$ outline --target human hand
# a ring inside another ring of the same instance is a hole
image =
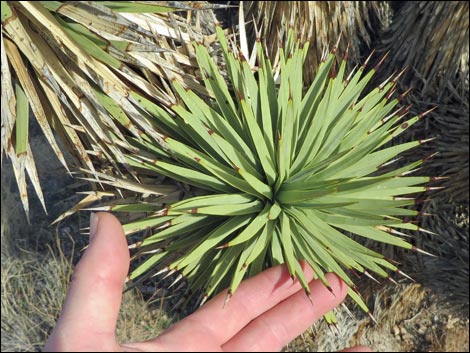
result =
[[[311,280],[312,303],[308,300],[298,281],[292,282],[286,266],[276,266],[242,282],[228,304],[224,307],[225,293],[221,293],[208,302],[195,312],[172,326],[158,337],[145,342],[122,344],[117,343],[115,333],[116,324],[121,303],[123,284],[129,269],[130,256],[122,227],[118,220],[110,214],[101,212],[92,217],[90,228],[90,244],[76,267],[63,309],[55,327],[45,346],[44,351],[241,351],[278,351],[310,326],[324,314],[342,302],[347,293],[347,286],[334,274],[326,274],[333,292],[328,291],[320,281]],[[312,279],[314,274],[308,266],[304,266],[305,278]],[[366,347],[354,347],[347,351],[371,351]]]

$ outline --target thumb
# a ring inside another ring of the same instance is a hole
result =
[[[75,269],[62,312],[45,348],[48,351],[53,350],[66,351],[73,350],[78,351],[91,350],[95,351],[104,350],[110,351],[119,349],[115,339],[115,328],[121,302],[123,286],[129,267],[130,257],[126,239],[120,222],[111,214],[101,212],[90,216],[90,244]]]

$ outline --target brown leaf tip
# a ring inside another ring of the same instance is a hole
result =
[[[400,101],[401,101],[411,92],[412,88],[411,86],[410,88],[400,95],[397,99]]]
[[[418,118],[421,119],[425,116],[427,115],[438,108],[438,106],[435,106],[430,109],[418,115]]]
[[[381,59],[378,64],[376,64],[373,70],[376,71],[378,71],[380,67],[388,56],[389,54],[389,52],[387,52]]]
[[[220,246],[216,247],[216,249],[225,249],[229,247],[229,243],[226,243]]]

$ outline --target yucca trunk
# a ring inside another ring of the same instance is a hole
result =
[[[423,166],[425,169],[434,175],[447,176],[448,180],[441,182],[446,189],[434,195],[446,203],[468,203],[469,185],[469,161],[468,157],[469,139],[469,105],[468,101],[469,89],[469,3],[465,1],[437,2],[415,1],[417,2],[404,2],[398,6],[393,22],[388,30],[381,34],[379,43],[379,52],[389,52],[389,62],[379,76],[383,79],[403,67],[407,68],[400,81],[401,87],[412,86],[411,92],[406,98],[407,103],[412,104],[414,111],[420,111],[432,105],[438,105],[438,109],[431,113],[425,124],[419,124],[412,134],[421,138],[439,136],[432,150],[425,147],[418,151],[423,158],[438,151],[438,155]]]
[[[388,68],[384,68],[383,75],[389,74],[406,66],[407,70],[400,81],[404,87],[412,86],[414,90],[418,90],[426,95],[435,90],[439,95],[435,98],[440,99],[449,81],[454,82],[461,71],[465,77],[468,72],[469,50],[469,3],[465,1],[408,1],[400,4],[398,9],[389,28],[381,34],[378,49],[382,53],[389,52]]]
[[[304,78],[307,84],[312,82],[322,59],[326,48],[331,48],[340,39],[337,48],[337,58],[338,64],[347,51],[348,55],[348,62],[351,67],[361,62],[364,57],[364,51],[368,55],[371,50],[371,44],[377,31],[388,24],[389,6],[387,2],[373,1],[245,1],[245,18],[252,41],[255,39],[257,29],[260,33],[259,36],[267,49],[269,58],[274,62],[279,55],[279,51],[286,39],[287,33],[289,28],[293,29],[303,42],[308,41],[310,45],[305,66]]]

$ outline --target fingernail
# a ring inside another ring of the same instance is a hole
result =
[[[92,212],[91,211],[90,218],[90,232],[89,241],[91,242],[96,235],[98,226],[99,218],[99,217],[96,213]]]
[[[344,282],[336,275],[334,274],[326,274],[326,277],[328,282],[330,286],[330,291],[335,297],[339,294],[341,294],[343,285]]]

